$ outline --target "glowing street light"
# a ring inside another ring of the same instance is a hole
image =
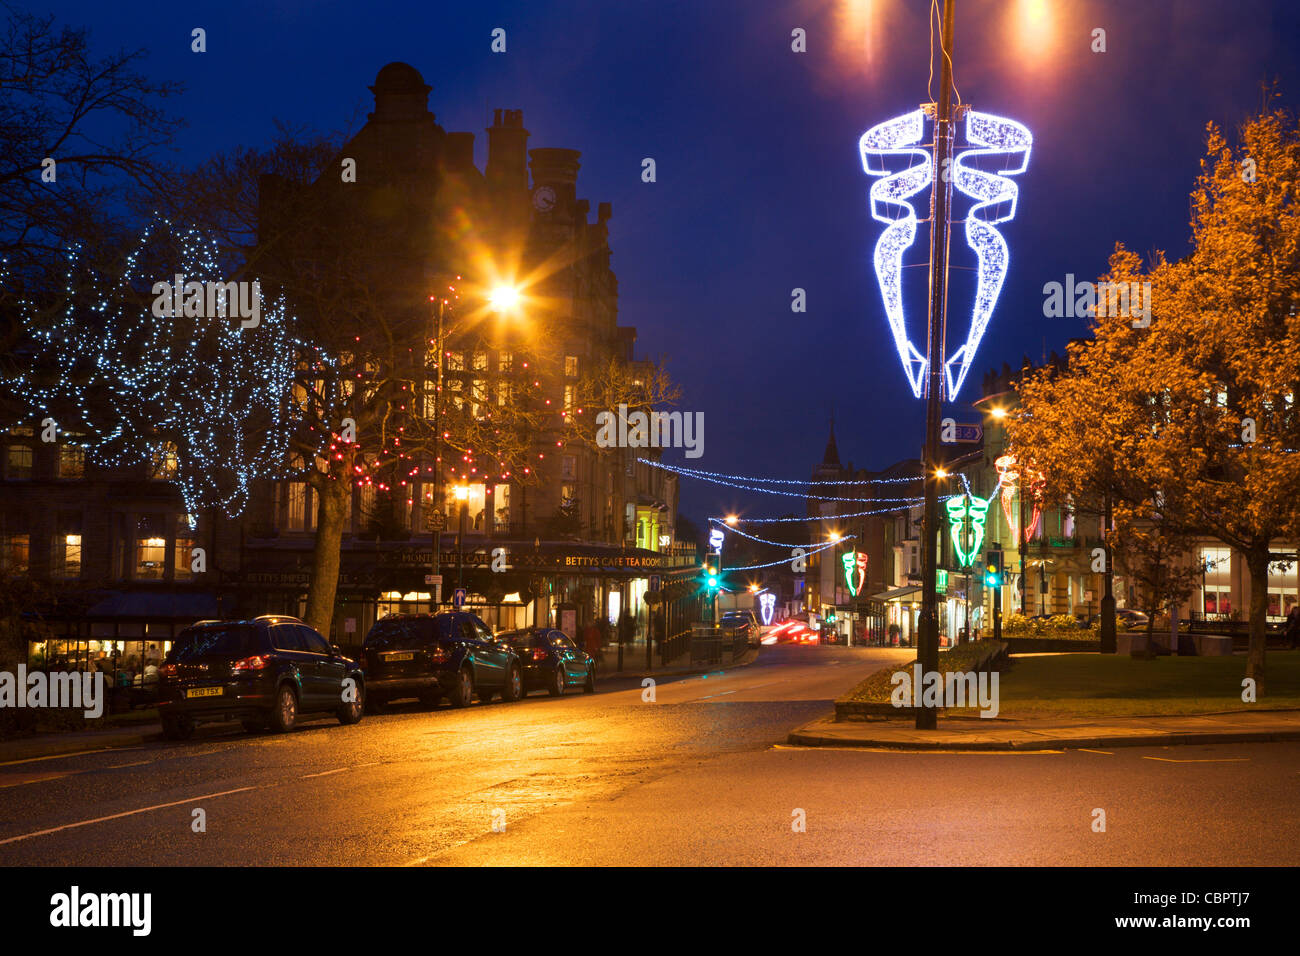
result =
[[[488,295],[488,301],[491,308],[498,313],[510,312],[519,306],[521,296],[517,287],[502,284],[493,288]]]

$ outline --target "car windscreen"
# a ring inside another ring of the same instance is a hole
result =
[[[521,649],[531,647],[533,642],[534,636],[532,632],[510,632],[500,635],[498,640],[509,644],[512,648]]]
[[[183,662],[208,657],[242,658],[259,652],[256,628],[245,624],[234,624],[220,627],[206,627],[182,631],[177,637],[167,658],[171,662]]]

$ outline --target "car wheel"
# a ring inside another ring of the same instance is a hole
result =
[[[441,701],[441,694],[436,690],[428,690],[418,694],[418,699],[421,705],[427,708],[432,709],[438,707]]]
[[[242,719],[241,724],[246,732],[251,733],[258,733],[266,730],[266,724],[264,720],[254,718]]]
[[[506,681],[501,692],[502,701],[507,703],[518,701],[523,695],[521,670],[517,664],[509,668]]]
[[[463,708],[469,704],[474,692],[473,678],[468,668],[462,668],[458,674],[449,696],[449,702],[453,708]]]
[[[554,673],[554,678],[551,684],[548,688],[548,693],[554,697],[562,696],[564,692],[565,686],[563,672],[562,668],[557,666]]]
[[[280,733],[291,731],[296,724],[298,705],[298,701],[296,693],[290,684],[283,684],[277,694],[276,703],[270,714],[270,725],[273,730]]]
[[[167,739],[180,740],[187,739],[193,735],[195,728],[194,721],[186,717],[178,715],[170,715],[162,719],[163,734]]]
[[[355,687],[356,699],[345,703],[337,710],[337,717],[340,724],[345,725],[357,724],[361,721],[364,710],[365,696],[363,684],[357,683]]]
[[[584,693],[594,693],[595,689],[595,675],[593,667],[589,667],[583,689]]]

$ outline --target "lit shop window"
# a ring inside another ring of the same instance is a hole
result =
[[[145,515],[138,518],[136,533],[136,554],[135,577],[144,580],[161,580],[164,576],[166,556],[166,541],[163,521],[160,515]]]
[[[508,528],[510,521],[510,486],[506,484],[497,484],[494,488],[495,525],[500,528]]]

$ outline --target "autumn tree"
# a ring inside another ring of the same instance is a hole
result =
[[[1026,384],[1011,434],[1066,490],[1096,496],[1109,490],[1132,505],[1134,517],[1158,515],[1172,535],[1213,535],[1241,554],[1251,578],[1250,639],[1247,673],[1264,692],[1268,571],[1275,543],[1300,534],[1295,502],[1300,491],[1300,419],[1295,406],[1300,345],[1300,215],[1295,186],[1300,179],[1300,133],[1292,116],[1276,110],[1248,120],[1234,145],[1212,124],[1208,127],[1206,155],[1192,195],[1191,252],[1174,263],[1157,254],[1146,268],[1121,248],[1111,260],[1112,279],[1151,283],[1151,314],[1097,315],[1092,342],[1071,349],[1071,371],[1052,382],[1043,377]]]

